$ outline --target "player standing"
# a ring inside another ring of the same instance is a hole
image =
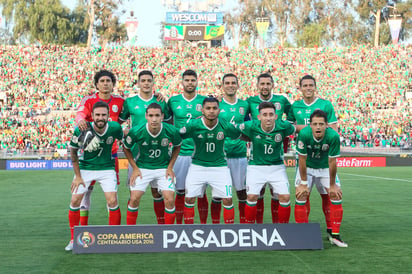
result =
[[[202,196],[208,184],[212,187],[212,198],[221,198],[224,206],[224,219],[225,223],[234,223],[234,210],[232,200],[232,183],[230,174],[224,154],[224,145],[226,137],[234,139],[239,138],[241,134],[233,125],[225,120],[218,119],[219,111],[219,101],[213,97],[209,97],[204,99],[202,106],[202,117],[191,121],[184,127],[180,131],[183,138],[192,138],[195,144],[195,148],[192,162],[189,169],[186,180],[186,192],[184,214],[185,224],[194,224],[194,206],[196,197]]]
[[[75,119],[78,128],[82,131],[86,131],[89,127],[89,122],[92,122],[92,111],[93,107],[96,102],[106,102],[109,106],[110,111],[109,116],[110,116],[109,120],[117,122],[123,107],[124,100],[121,96],[112,94],[116,82],[116,78],[114,74],[107,70],[99,70],[94,76],[94,83],[98,92],[92,95],[84,97],[78,107]],[[94,182],[93,182],[83,197],[80,207],[80,225],[88,225],[88,218],[91,201],[91,193],[93,189]],[[115,168],[118,184],[119,182],[119,164],[117,155],[118,147],[117,142],[113,142],[112,156],[115,160]]]
[[[123,139],[123,132],[120,123],[109,121],[109,107],[107,103],[103,102],[98,102],[93,106],[92,113],[92,117],[93,121],[91,129],[97,137],[99,141],[94,150],[90,151],[82,150],[78,156],[80,145],[78,139],[81,133],[80,128],[76,128],[70,143],[73,168],[75,175],[71,187],[72,196],[68,216],[71,234],[71,239],[65,250],[73,250],[73,236],[74,226],[79,225],[80,215],[80,204],[84,195],[93,180],[100,183],[105,195],[109,211],[109,225],[120,225],[121,221],[121,215],[117,198],[117,181],[115,169],[115,161],[112,155],[112,148],[114,141]]]
[[[249,121],[239,126],[243,134],[247,136],[251,141],[252,145],[252,152],[247,169],[246,183],[247,187],[247,202],[245,208],[245,217],[247,223],[255,223],[257,211],[257,204],[260,193],[267,183],[271,186],[273,193],[277,194],[279,199],[278,220],[279,223],[289,223],[291,209],[290,204],[290,197],[289,184],[283,159],[283,140],[288,136],[295,133],[295,127],[289,123],[280,119],[277,119],[276,108],[272,102],[262,102],[259,106],[259,111],[258,120]]]
[[[130,198],[127,215],[127,225],[135,225],[138,214],[138,209],[140,200],[149,184],[153,182],[158,186],[158,190],[164,198],[165,208],[164,217],[165,215],[165,224],[173,224],[175,219],[174,193],[175,187],[174,182],[175,176],[173,171],[173,167],[179,153],[182,140],[178,130],[173,126],[162,122],[164,115],[159,104],[153,103],[146,108],[146,117],[147,123],[132,128],[128,134],[124,141],[124,151],[127,158],[133,169],[130,179]],[[130,149],[136,144],[138,147],[138,155],[136,163]],[[169,144],[172,143],[173,147],[171,157],[169,157]]]
[[[338,132],[337,124],[337,120],[333,106],[331,102],[318,97],[315,95],[316,89],[316,81],[314,77],[310,75],[305,75],[300,79],[299,86],[303,99],[294,102],[291,109],[288,114],[287,120],[292,123],[296,123],[297,133],[303,128],[309,124],[310,116],[316,109],[322,109],[327,115],[328,126]],[[322,207],[325,217],[328,236],[331,234],[332,226],[330,219],[330,198],[327,192],[322,188],[317,188],[317,189],[321,196],[322,200]],[[308,195],[306,204],[307,210],[308,217],[310,213],[310,201]],[[299,162],[297,158],[296,165],[298,169]]]
[[[306,200],[312,189],[313,185],[316,185],[317,189],[321,189],[329,194],[331,203],[330,212],[330,217],[332,233],[331,232],[330,242],[340,247],[347,247],[348,245],[340,239],[340,228],[343,214],[342,201],[342,193],[339,181],[336,177],[337,169],[336,159],[340,153],[340,136],[336,131],[328,127],[327,115],[324,111],[317,109],[310,116],[310,125],[302,129],[299,133],[297,141],[297,151],[299,155],[299,165],[295,183],[296,189],[296,194],[295,217],[296,223],[308,223],[308,216],[306,210]]]
[[[276,112],[278,119],[282,119],[283,113],[288,114],[291,107],[291,105],[287,98],[281,95],[277,95],[272,93],[274,85],[273,79],[271,75],[267,73],[261,73],[257,78],[257,88],[259,92],[259,95],[247,98],[249,105],[252,120],[257,120],[259,113],[259,107],[260,103],[265,102],[271,102],[275,105]],[[258,200],[257,205],[257,223],[262,223],[264,214],[264,198],[265,188],[263,188]],[[278,215],[279,201],[276,196],[277,195],[272,195],[271,206],[272,220],[273,224],[278,222]],[[288,140],[286,137],[284,143],[288,144]],[[284,148],[286,150],[287,148],[287,144]]]
[[[236,191],[239,203],[238,206],[240,223],[245,223],[245,217],[244,210],[247,196],[246,191],[246,180],[247,158],[247,150],[246,143],[241,140],[233,140],[229,138],[226,138],[225,143],[225,152],[228,166],[230,170],[233,186]],[[249,114],[249,107],[247,102],[238,98],[237,93],[239,87],[237,75],[231,74],[225,74],[222,79],[223,98],[219,105],[221,110],[219,116],[219,118],[226,120],[235,125],[238,125],[244,123],[245,119]],[[212,200],[211,207],[212,223],[219,223],[220,219],[221,205],[220,201]]]
[[[196,72],[192,70],[185,70],[182,75],[182,79],[183,93],[170,98],[168,102],[169,109],[172,113],[174,126],[179,129],[185,126],[193,119],[201,118],[202,112],[202,106],[203,100],[207,97],[198,94],[196,90],[198,81],[198,77]],[[192,139],[184,139],[181,148],[180,152],[174,167],[176,178],[176,198],[175,202],[176,210],[176,223],[182,225],[185,199],[185,185],[187,173],[192,160],[192,156],[194,148],[194,144]],[[206,223],[208,214],[208,203],[206,195],[198,198],[198,208],[201,223]]]

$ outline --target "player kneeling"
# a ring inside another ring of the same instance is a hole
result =
[[[177,129],[173,126],[162,122],[164,115],[160,106],[156,103],[151,103],[146,110],[146,123],[132,128],[125,139],[123,146],[125,154],[133,170],[130,176],[130,199],[127,212],[127,225],[135,225],[137,220],[139,203],[149,184],[153,187],[157,187],[164,197],[165,209],[165,224],[173,224],[175,220],[175,207],[174,203],[175,179],[175,175],[173,171],[173,167],[179,153],[182,140]],[[139,151],[136,161],[133,157],[131,149],[135,144]],[[169,158],[169,143],[173,145],[172,154]]]
[[[81,144],[79,143],[80,129],[76,128],[70,143],[71,151],[71,157],[75,174],[71,187],[72,196],[68,215],[71,233],[71,239],[65,250],[73,250],[73,236],[74,226],[79,226],[80,214],[80,204],[85,193],[88,189],[92,181],[99,182],[105,194],[109,211],[109,225],[120,225],[121,216],[117,198],[117,179],[115,169],[115,162],[112,156],[111,150],[114,142],[123,138],[123,132],[121,126],[116,122],[108,122],[109,114],[109,107],[107,103],[103,102],[97,102],[93,107],[92,115],[93,121],[91,127],[98,141],[94,143],[93,148],[88,148],[83,150],[79,150]]]
[[[303,128],[299,133],[297,141],[297,151],[299,155],[299,169],[297,173],[295,184],[296,192],[295,219],[296,223],[307,223],[308,219],[306,209],[306,201],[314,184],[321,191],[329,194],[331,202],[330,214],[330,218],[332,225],[332,234],[329,238],[330,242],[340,247],[347,247],[348,245],[341,240],[339,233],[343,214],[342,203],[342,192],[340,187],[340,183],[336,178],[337,168],[336,159],[340,153],[340,141],[339,134],[333,129],[328,127],[327,116],[325,112],[319,109],[314,111],[310,117],[310,127]]]

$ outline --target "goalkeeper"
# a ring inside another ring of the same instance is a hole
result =
[[[88,96],[85,96],[78,107],[75,120],[78,127],[82,132],[81,136],[79,136],[79,141],[87,145],[82,148],[87,149],[87,146],[92,139],[91,129],[88,123],[92,121],[92,109],[94,104],[98,102],[106,102],[109,106],[109,113],[110,121],[118,122],[118,118],[123,108],[124,99],[120,96],[112,94],[116,81],[116,77],[111,71],[105,70],[99,70],[94,77],[94,84],[98,92]],[[94,183],[93,181],[88,190],[85,194],[81,203],[80,210],[80,225],[88,225],[88,215],[91,202],[90,199]],[[115,160],[115,169],[118,183],[119,185],[119,167],[117,153],[119,145],[114,141],[112,149],[112,156]],[[92,143],[90,149],[94,148]]]

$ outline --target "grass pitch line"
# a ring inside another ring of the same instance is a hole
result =
[[[363,175],[356,174],[350,173],[339,172],[339,174],[341,174],[355,176],[367,178],[380,179],[384,180],[399,181],[404,182],[408,182],[412,183],[412,180],[403,179],[391,178],[375,176]]]

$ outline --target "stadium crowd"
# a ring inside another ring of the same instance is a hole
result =
[[[337,112],[342,145],[351,146],[408,147],[410,143],[412,102],[406,99],[406,91],[412,88],[411,62],[412,58],[411,48],[402,46],[388,46],[377,48],[364,46],[337,48],[270,48],[262,50],[247,48],[232,49],[222,48],[127,48],[97,49],[89,50],[85,48],[58,46],[9,46],[1,45],[0,50],[0,135],[1,149],[10,151],[39,150],[50,150],[65,147],[73,131],[74,117],[76,107],[84,96],[94,92],[93,76],[96,71],[104,68],[112,71],[118,76],[118,83],[115,89],[116,93],[126,97],[136,92],[136,83],[138,72],[144,69],[153,71],[155,78],[155,90],[168,97],[181,93],[180,81],[182,72],[187,69],[195,69],[199,75],[199,93],[204,94],[220,94],[221,77],[226,73],[235,73],[239,78],[241,99],[256,94],[256,76],[264,72],[271,73],[275,81],[274,93],[283,94],[292,102],[299,99],[298,79],[306,74],[311,74],[317,79],[318,95],[331,101]]]

